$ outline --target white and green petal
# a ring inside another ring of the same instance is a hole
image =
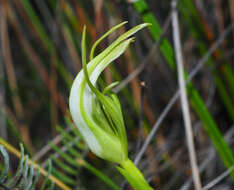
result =
[[[82,39],[82,58],[83,68],[76,77],[73,83],[70,94],[69,103],[71,114],[75,124],[83,136],[89,147],[93,153],[102,158],[117,163],[121,163],[128,159],[128,149],[126,133],[120,104],[116,95],[111,93],[110,90],[116,83],[110,85],[101,92],[96,87],[96,82],[101,73],[105,68],[122,54],[133,40],[132,35],[149,24],[142,24],[135,27],[123,34],[101,53],[93,58],[95,48],[101,40],[113,31],[123,25],[125,22],[118,25],[109,31],[98,41],[94,45],[91,51],[91,61],[86,66],[85,26],[84,29]]]

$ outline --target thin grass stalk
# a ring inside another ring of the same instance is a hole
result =
[[[230,172],[232,172],[234,170],[234,166],[231,167],[227,170],[218,176],[210,182],[203,187],[203,190],[206,190],[211,189],[216,185],[222,181],[222,180],[228,176],[229,176]]]
[[[182,52],[180,36],[179,21],[178,19],[177,4],[175,0],[173,0],[171,4],[172,8],[172,20],[173,34],[174,46],[176,58],[178,75],[178,79],[180,91],[180,97],[182,110],[186,134],[187,143],[189,154],[190,161],[194,183],[195,189],[197,190],[201,190],[202,188],[198,169],[196,155],[195,147],[193,137],[193,132],[190,115],[189,111],[189,107],[187,95],[186,90],[186,85],[184,77],[183,57]]]

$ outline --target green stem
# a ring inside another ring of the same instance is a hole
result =
[[[125,177],[134,189],[135,190],[153,190],[152,186],[151,188],[150,186],[140,171],[134,164],[131,160],[127,159],[127,160],[122,163],[121,163],[120,167],[117,167],[117,168],[121,174]]]

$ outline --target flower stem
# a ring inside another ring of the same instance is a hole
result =
[[[134,164],[131,160],[127,159],[127,160],[121,163],[119,168],[118,166],[117,168],[121,174],[125,177],[134,189],[135,190],[153,190],[152,186],[151,188],[150,186],[140,171]]]

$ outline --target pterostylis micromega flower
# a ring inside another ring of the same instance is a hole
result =
[[[98,156],[106,160],[119,164],[118,170],[124,175],[135,189],[143,190],[142,187],[147,190],[152,188],[148,185],[143,176],[140,172],[128,158],[128,146],[126,132],[122,113],[120,103],[118,98],[111,90],[117,83],[113,83],[105,88],[101,92],[96,86],[97,79],[105,68],[122,54],[133,40],[132,35],[143,28],[149,25],[148,23],[141,24],[129,30],[119,37],[101,53],[94,57],[94,52],[97,45],[107,36],[112,32],[126,23],[124,22],[114,27],[101,37],[93,46],[91,50],[89,63],[87,65],[86,56],[86,27],[84,27],[82,37],[82,63],[83,69],[78,74],[73,83],[70,94],[69,103],[71,114],[75,124],[83,136],[91,151]]]

